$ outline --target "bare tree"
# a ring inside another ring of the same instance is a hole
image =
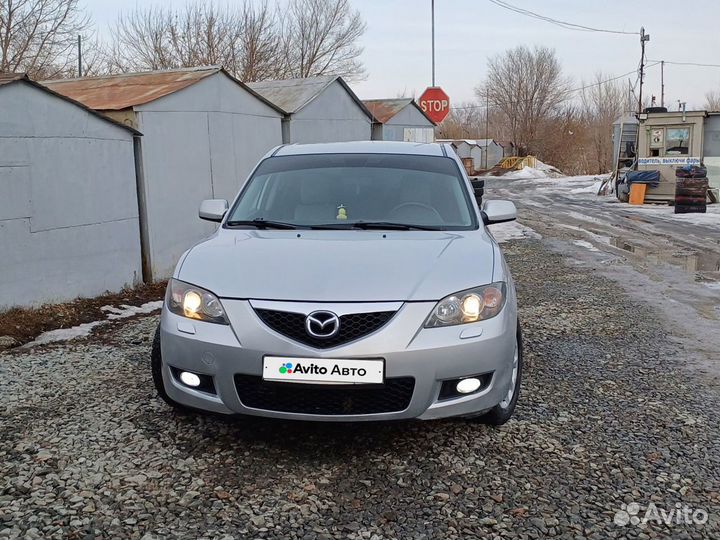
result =
[[[589,169],[585,172],[600,173],[607,172],[612,166],[612,124],[617,119],[627,110],[628,103],[627,92],[623,86],[614,81],[608,81],[602,73],[598,71],[593,83],[584,87],[581,96],[581,118],[584,124],[588,140],[586,147]]]
[[[357,10],[352,10],[349,0],[291,0],[286,10],[281,12],[284,61],[286,76],[298,78],[330,74],[337,74],[352,78],[362,77],[363,69],[359,58],[363,49],[356,43],[364,33],[366,26]]]
[[[76,50],[77,36],[84,33],[89,27],[90,21],[80,8],[79,0],[0,0],[0,71],[19,72],[26,72],[33,78],[48,78],[62,75],[77,62]]]
[[[243,6],[240,13],[242,32],[239,38],[238,46],[233,51],[232,64],[235,75],[242,80],[249,82],[263,80],[279,76],[278,65],[281,57],[279,25],[273,13],[265,2],[257,6],[246,2]]]
[[[569,96],[567,79],[563,76],[560,64],[553,50],[545,47],[528,48],[520,45],[490,59],[487,79],[484,85],[475,89],[479,100],[483,102],[489,99],[490,105],[504,115],[510,138],[520,147],[531,153],[537,147],[540,125],[558,111]]]
[[[709,111],[720,111],[720,91],[713,91],[706,92],[705,96],[706,102],[703,108]]]
[[[136,71],[146,69],[162,69],[205,65],[224,64],[233,69],[233,60],[240,36],[243,30],[235,13],[219,10],[211,4],[198,4],[187,4],[183,11],[175,12],[171,9],[154,7],[138,8],[134,11],[121,14],[113,31],[113,42],[112,55],[114,68],[120,71]]]
[[[480,138],[481,134],[484,130],[484,110],[480,105],[474,102],[463,102],[452,108],[450,113],[446,119],[437,127],[437,137],[445,139],[473,139]]]
[[[273,8],[266,2],[258,3],[245,0],[238,8],[220,7],[212,3],[195,3],[176,10],[172,8],[140,7],[120,15],[114,28],[110,58],[112,70],[123,72],[209,65],[222,65],[241,80],[254,81],[272,78],[301,77],[328,74],[359,75],[363,70],[358,58],[362,50],[356,43],[366,28],[358,12],[351,9],[348,0],[291,0],[284,10],[278,5]]]

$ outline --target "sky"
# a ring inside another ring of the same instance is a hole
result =
[[[554,49],[566,75],[572,79],[574,88],[593,82],[596,73],[601,72],[607,79],[636,70],[640,60],[640,36],[569,30],[506,10],[486,0],[435,0],[436,44],[436,84],[443,87],[454,105],[475,99],[474,88],[484,80],[488,58],[519,45],[534,46],[540,44]],[[631,0],[507,0],[510,4],[561,20],[597,28],[638,32],[642,25],[651,38],[646,47],[647,59],[657,61],[720,64],[720,32],[717,22],[720,18],[720,1],[716,0]],[[430,0],[350,0],[366,21],[367,29],[361,41],[364,50],[361,58],[368,74],[364,80],[352,82],[353,89],[363,99],[419,95],[431,84],[431,17]],[[677,109],[679,100],[686,102],[688,109],[703,107],[705,93],[710,90],[720,91],[720,68],[668,64],[665,68],[665,104],[673,110]],[[102,36],[121,10],[133,9],[137,3],[131,0],[83,0]],[[659,105],[661,91],[660,64],[648,68],[643,93],[656,96]],[[144,0],[138,5],[184,6],[189,0]],[[637,74],[620,79],[627,85],[627,78],[635,85]],[[221,0],[221,4],[232,4],[234,0]]]

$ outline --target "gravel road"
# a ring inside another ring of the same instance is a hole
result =
[[[0,354],[0,538],[284,538],[316,539],[591,538],[717,538],[720,533],[720,460],[717,387],[683,367],[683,351],[668,340],[661,315],[630,299],[616,284],[581,266],[568,265],[536,239],[506,243],[506,252],[518,286],[528,366],[516,418],[498,430],[460,420],[349,425],[304,423],[178,415],[154,396],[147,363],[156,316],[116,324],[87,339]],[[708,514],[708,523],[636,523],[651,503],[660,511],[676,510],[676,504]]]

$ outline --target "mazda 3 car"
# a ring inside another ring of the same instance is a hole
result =
[[[233,203],[211,199],[200,204],[199,218],[220,223],[214,235],[182,254],[169,284],[152,352],[152,374],[159,395],[172,406],[223,413],[322,421],[357,421],[464,416],[499,426],[510,418],[518,401],[522,370],[522,348],[513,281],[500,249],[485,226],[515,219],[516,209],[510,201],[490,200],[479,207],[461,162],[448,145],[391,142],[356,142],[279,146],[263,158],[241,188]]]

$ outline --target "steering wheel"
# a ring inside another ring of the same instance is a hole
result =
[[[426,204],[418,202],[414,202],[410,201],[399,204],[390,210],[389,215],[393,216],[392,215],[401,210],[405,208],[415,207],[420,208],[432,214],[433,218],[436,218],[438,222],[443,222],[442,216],[438,213],[436,209]]]

